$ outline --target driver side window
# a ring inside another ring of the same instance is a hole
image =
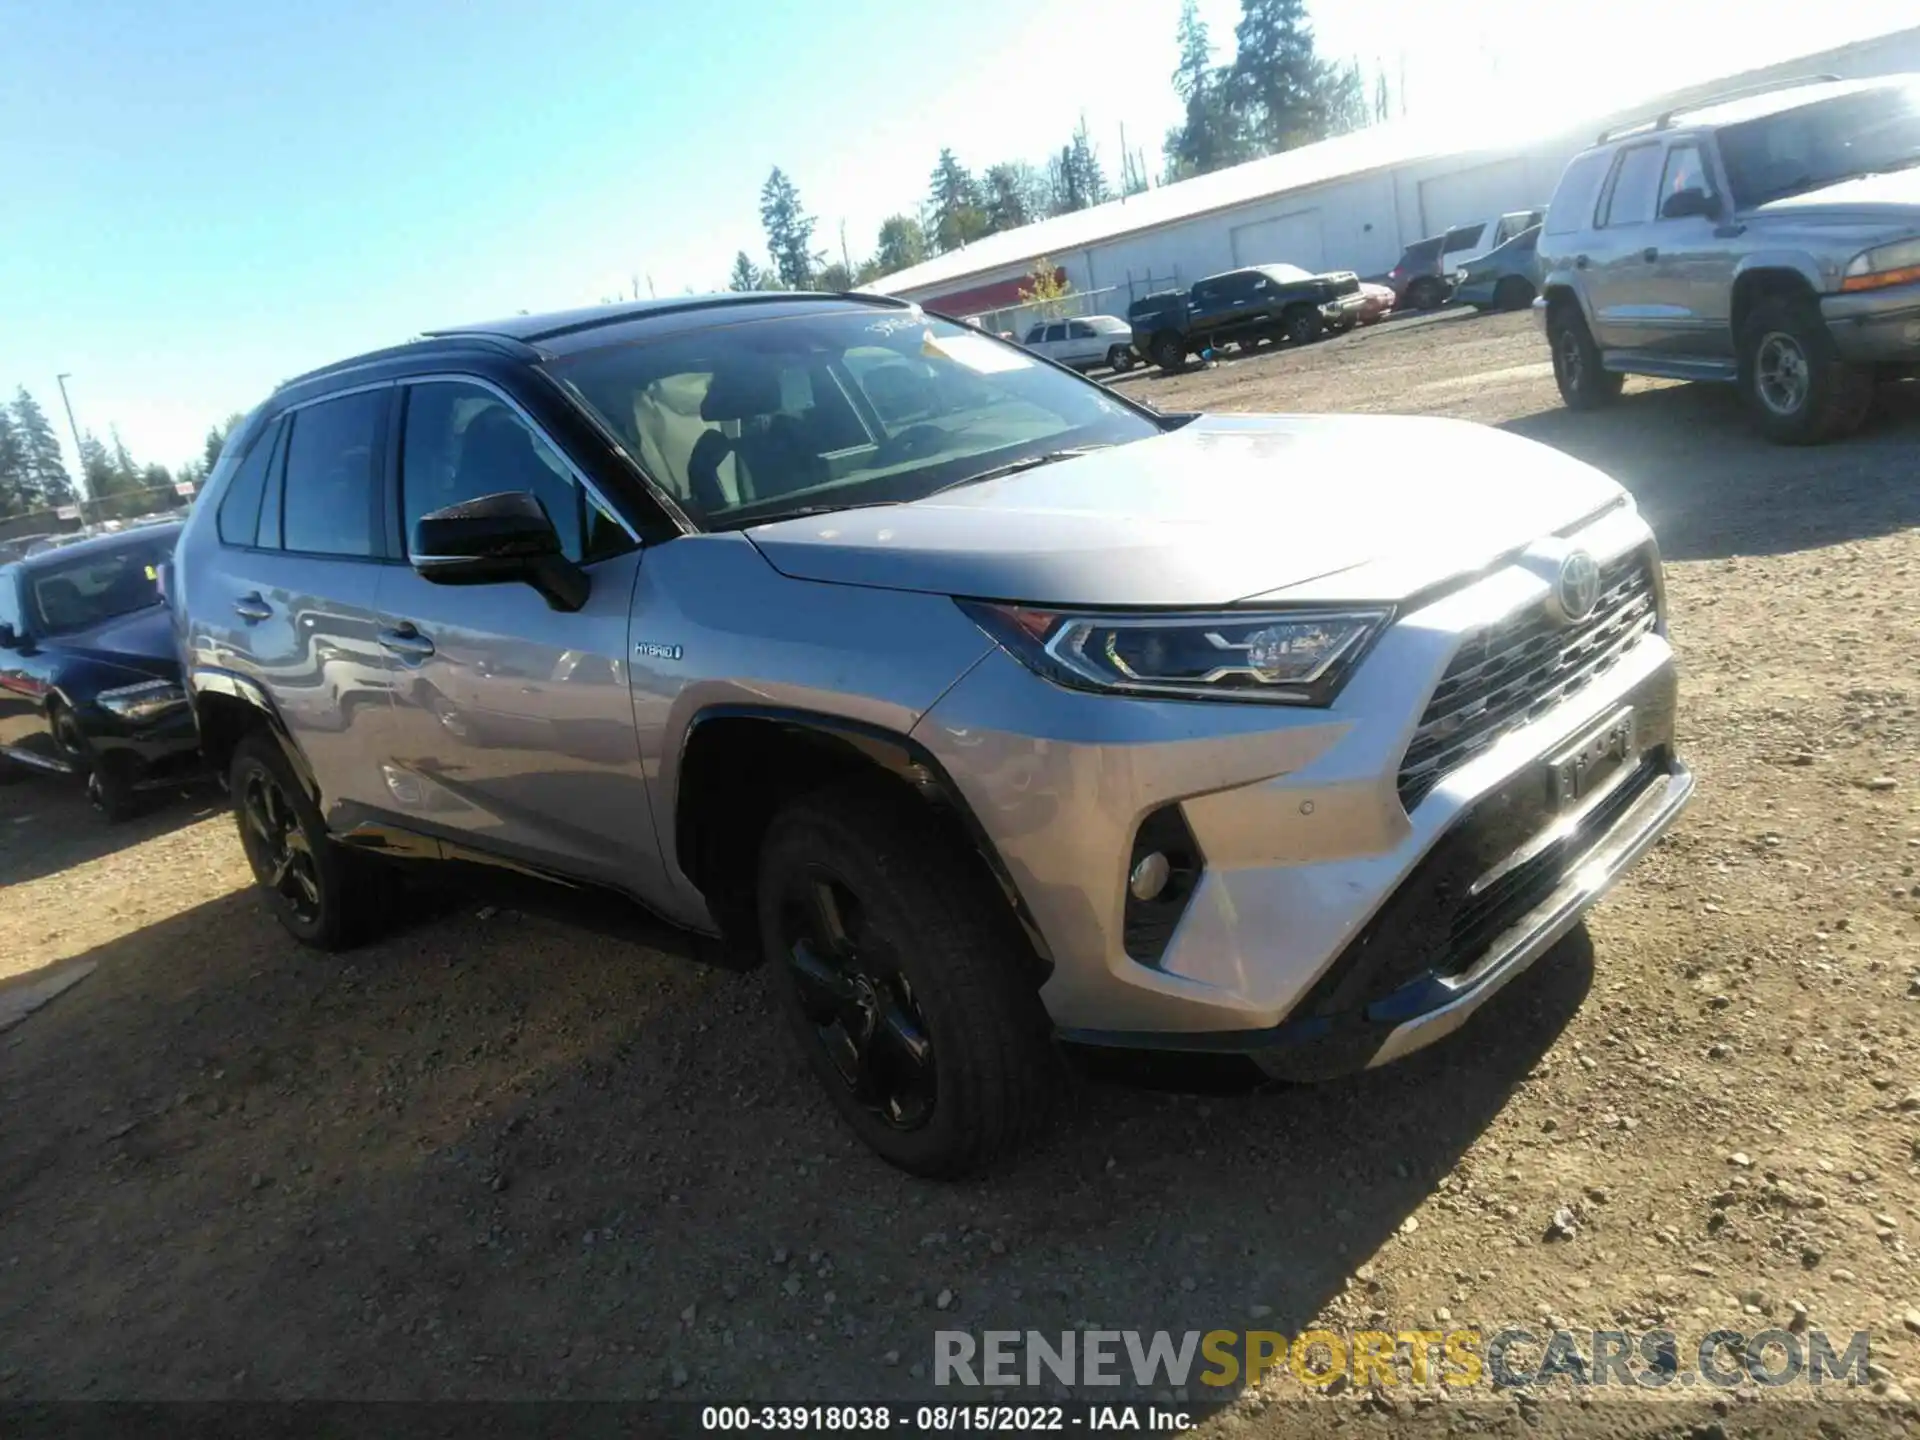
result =
[[[481,385],[454,381],[427,381],[410,385],[407,396],[401,479],[401,500],[405,542],[410,553],[417,521],[427,513],[489,494],[519,491],[534,494],[552,520],[565,555],[577,563],[589,563],[629,550],[633,543],[619,523],[579,481],[555,449],[497,394]]]

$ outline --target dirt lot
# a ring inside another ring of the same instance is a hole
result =
[[[767,984],[468,902],[344,960],[299,951],[254,902],[229,818],[202,799],[107,832],[66,793],[37,782],[0,789],[0,975],[0,996],[66,962],[98,962],[89,978],[0,1037],[0,1398],[549,1397],[926,1398],[934,1329],[1251,1328],[1430,1323],[1710,1328],[1870,1327],[1880,1378],[1920,1399],[1920,876],[1920,531],[1920,400],[1901,394],[1859,439],[1813,452],[1770,449],[1748,435],[1731,394],[1635,381],[1611,414],[1563,412],[1540,344],[1521,319],[1446,316],[1178,376],[1127,376],[1127,390],[1171,408],[1415,411],[1499,424],[1603,465],[1631,486],[1665,543],[1684,686],[1682,745],[1702,784],[1691,815],[1576,936],[1450,1041],[1387,1071],[1328,1086],[1196,1097],[1080,1080],[1050,1143],[1007,1175],[955,1187],[913,1182],[872,1159],[840,1130],[772,1015]],[[1314,1426],[1524,1429],[1577,1410],[1452,1399],[1315,1406]],[[1255,1398],[1226,1427],[1276,1423]],[[1546,1238],[1562,1208],[1572,1237]]]

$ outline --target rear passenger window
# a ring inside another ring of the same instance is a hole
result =
[[[1618,226],[1645,223],[1654,219],[1659,181],[1664,156],[1663,147],[1657,143],[1639,145],[1622,151],[1602,222],[1603,226]]]
[[[1610,159],[1607,151],[1596,151],[1575,158],[1564,171],[1546,212],[1545,233],[1551,235],[1576,233],[1593,221],[1596,198]]]
[[[374,556],[378,442],[389,391],[382,389],[353,394],[307,406],[292,414],[281,505],[285,549],[319,555],[366,557]]]
[[[223,544],[251,547],[256,543],[265,482],[281,426],[277,423],[268,427],[256,439],[227,486],[217,513],[217,530]]]

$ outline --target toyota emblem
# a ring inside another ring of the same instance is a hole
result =
[[[1551,607],[1560,621],[1565,624],[1579,623],[1591,614],[1599,600],[1601,581],[1599,566],[1590,554],[1583,550],[1574,550],[1563,559],[1551,596]]]

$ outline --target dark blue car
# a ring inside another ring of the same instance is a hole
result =
[[[108,819],[123,819],[137,807],[141,790],[187,778],[197,769],[197,732],[180,681],[180,668],[158,582],[160,567],[170,559],[181,526],[169,523],[78,541],[0,567],[0,780],[18,779],[33,771],[84,778],[91,801]]]

